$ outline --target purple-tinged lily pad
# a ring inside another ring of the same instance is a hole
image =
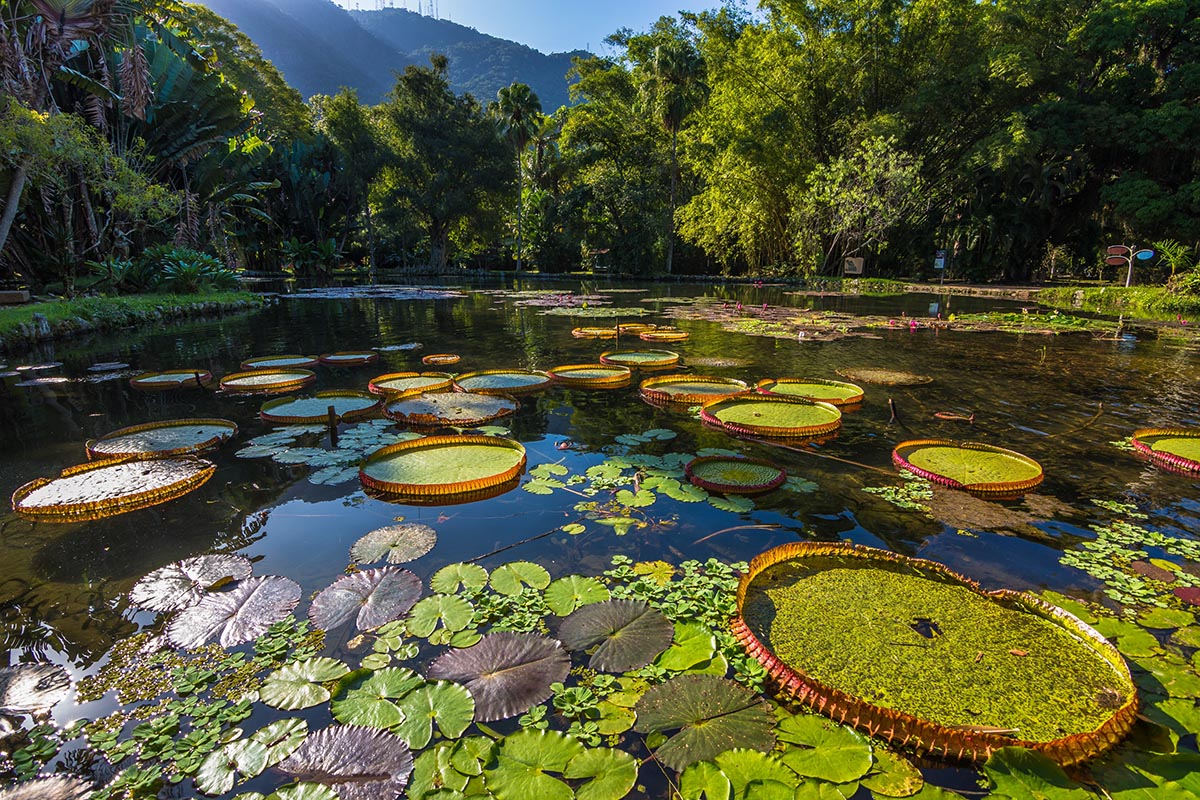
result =
[[[612,599],[582,607],[564,619],[557,634],[569,650],[584,650],[598,644],[590,659],[589,668],[605,672],[621,672],[646,666],[670,645],[674,632],[674,625],[665,616],[641,600]]]
[[[318,594],[309,610],[308,617],[315,627],[328,631],[346,622],[356,615],[356,624],[360,631],[371,630],[401,617],[410,610],[419,598],[422,590],[421,581],[413,572],[397,567],[384,567],[343,576]]]
[[[21,783],[5,788],[0,788],[0,800],[85,800],[93,794],[92,783],[79,778],[62,776],[41,778]]]
[[[195,605],[205,597],[213,587],[227,580],[243,580],[251,576],[252,570],[251,562],[242,556],[217,554],[187,558],[153,571],[142,578],[130,589],[130,602],[141,608],[161,612],[171,612]]]
[[[265,633],[270,626],[286,617],[298,604],[301,592],[300,586],[289,579],[277,576],[266,576],[237,582],[225,591],[209,594],[198,604],[182,611],[166,628],[166,638],[172,645],[182,648],[197,648],[214,639],[223,647],[231,647],[251,640]]]
[[[403,790],[412,771],[413,758],[409,747],[399,736],[382,730],[343,725],[327,728],[313,734],[290,756],[276,766],[279,770],[302,781],[314,782],[330,787],[341,800],[392,800]]]
[[[68,673],[60,666],[52,664],[24,664],[0,668],[0,714],[25,714],[49,709],[65,698],[70,692],[72,683]]]
[[[385,558],[389,564],[399,564],[413,561],[428,553],[437,541],[436,531],[430,526],[416,523],[386,526],[375,530],[360,538],[351,548],[350,557],[356,563],[361,564],[374,563]]]
[[[1194,606],[1200,606],[1200,587],[1184,586],[1178,586],[1173,591],[1174,595],[1185,603]]]
[[[680,729],[654,753],[660,761],[679,772],[696,761],[712,760],[718,754],[734,748],[746,748],[767,753],[775,744],[775,718],[761,696],[730,680],[710,675],[683,675],[653,687],[644,694],[634,708],[637,718],[634,729],[645,734]]]
[[[485,636],[480,642],[469,648],[447,652],[434,661],[427,672],[432,679],[455,681],[464,684],[476,700],[476,719],[482,723],[514,716],[547,699],[552,693],[551,684],[565,680],[570,668],[570,658],[559,641],[529,633],[499,632]]]

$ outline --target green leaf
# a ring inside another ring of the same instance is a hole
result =
[[[284,710],[297,710],[315,706],[330,699],[330,691],[324,684],[337,680],[349,674],[349,666],[333,658],[318,657],[284,666],[267,677],[259,691],[260,700],[267,705]]]
[[[578,535],[584,533],[586,530],[586,526],[579,523],[570,523],[561,527],[561,530],[570,535]]]
[[[775,757],[758,751],[738,748],[718,754],[713,761],[730,783],[734,797],[745,797],[750,784],[766,782],[777,783],[792,787],[793,794],[798,781],[796,775]]]
[[[566,475],[570,472],[567,467],[558,463],[543,463],[534,468],[529,470],[529,474],[536,478],[549,478],[553,476],[559,476]]]
[[[567,784],[546,774],[546,772],[562,772],[573,758],[584,751],[584,746],[573,738],[559,732],[547,730],[523,730],[505,738],[500,744],[496,754],[496,767],[484,772],[485,784],[498,800],[573,800],[574,794]]]
[[[520,593],[523,587],[527,585],[535,589],[542,590],[546,589],[550,582],[550,574],[541,566],[532,562],[522,561],[508,563],[497,568],[493,571],[490,581],[492,588],[499,593],[511,596]]]
[[[409,744],[411,749],[420,750],[427,746],[432,736],[432,730],[435,720],[441,734],[448,739],[457,739],[474,720],[475,702],[466,689],[457,684],[445,681],[439,681],[415,688],[396,703],[406,719],[394,731]]]
[[[1020,800],[1091,800],[1092,796],[1089,792],[1073,783],[1060,766],[1046,756],[1031,750],[1017,747],[1007,747],[994,752],[984,765],[984,771],[991,781],[996,794]]]
[[[421,800],[427,797],[437,797],[443,788],[462,793],[470,778],[453,767],[451,755],[456,746],[453,742],[442,742],[433,748],[422,753],[415,759],[413,770],[405,793],[409,800]]]
[[[729,779],[714,762],[702,761],[690,765],[682,774],[680,780],[680,800],[732,800],[732,787]]]
[[[402,668],[387,668],[374,673],[357,687],[347,690],[344,695],[331,703],[331,711],[335,719],[344,724],[376,728],[389,728],[400,725],[405,719],[403,712],[393,701],[402,697],[425,683],[424,678],[411,670]]]
[[[619,800],[631,791],[636,783],[638,774],[638,762],[632,755],[622,751],[605,748],[588,749],[573,757],[563,772],[564,777],[570,779],[593,779],[576,789],[575,794],[576,800]]]
[[[612,599],[589,605],[573,613],[563,621],[558,632],[559,638],[568,649],[583,650],[596,646],[589,660],[589,668],[605,672],[623,672],[647,665],[666,648],[671,641],[674,630],[672,624],[662,613],[640,600]]]
[[[558,481],[552,481],[545,479],[533,479],[525,483],[520,487],[526,492],[539,495],[552,495],[555,488],[563,488],[565,485]]]
[[[496,742],[486,737],[478,736],[472,736],[461,740],[455,745],[451,755],[451,762],[456,770],[464,775],[471,776],[481,776],[485,767],[491,762],[495,754]]]
[[[308,727],[305,720],[296,718],[289,718],[274,722],[255,732],[250,739],[266,748],[267,753],[265,767],[273,766],[289,756],[303,743],[308,733]]]
[[[672,499],[680,502],[693,503],[702,502],[709,499],[709,493],[702,488],[689,483],[681,483],[677,480],[659,487],[659,491]]]
[[[596,721],[598,725],[598,731],[601,735],[606,736],[622,733],[632,728],[636,720],[636,716],[630,708],[619,706],[606,699],[597,703],[597,710],[600,716]]]
[[[626,446],[635,446],[649,442],[649,438],[636,434],[624,434],[614,437],[614,441],[619,444]]]
[[[648,440],[663,441],[667,441],[677,438],[676,432],[668,429],[654,429],[643,432],[642,437]]]
[[[877,746],[873,751],[876,761],[869,774],[861,780],[861,784],[878,796],[901,798],[908,797],[921,790],[925,783],[922,773],[907,758]]]
[[[1141,614],[1138,619],[1139,624],[1146,628],[1157,629],[1172,629],[1181,628],[1196,623],[1196,618],[1192,613],[1179,609],[1159,608],[1155,607]]]
[[[454,594],[460,588],[474,591],[480,590],[487,584],[488,576],[486,569],[475,564],[461,562],[445,566],[437,571],[430,580],[430,590],[436,593],[450,595]]]
[[[614,528],[615,535],[622,536],[627,534],[631,528],[644,526],[638,520],[628,517],[605,517],[594,520],[599,524]]]
[[[289,787],[283,787],[268,797],[267,800],[339,800],[338,795],[330,788],[321,784],[308,782],[302,782]]]
[[[407,625],[408,633],[419,638],[427,638],[439,627],[451,632],[463,630],[470,624],[474,616],[474,608],[470,602],[458,595],[435,594],[421,600],[410,610]]]
[[[781,757],[788,766],[800,775],[836,783],[846,783],[858,780],[870,770],[872,763],[871,747],[867,739],[857,732],[822,717],[812,715],[788,716],[782,718],[777,730],[778,740],[793,745],[802,745],[804,749],[789,747]]]
[[[194,779],[197,787],[206,794],[217,795],[226,793],[232,790],[238,774],[246,778],[255,777],[266,768],[268,759],[268,748],[261,743],[250,739],[242,739],[228,744],[210,753],[202,763]]]
[[[570,575],[552,582],[546,589],[545,600],[547,607],[557,616],[565,616],[583,605],[600,602],[608,599],[610,594],[607,588],[595,578]]]
[[[656,500],[656,494],[643,488],[634,493],[624,489],[617,491],[615,498],[618,503],[625,506],[633,508],[643,508],[654,504]]]
[[[719,510],[736,513],[746,513],[755,509],[755,504],[753,500],[747,497],[737,495],[725,497],[718,495],[709,495],[707,499],[708,503]]]
[[[674,671],[684,671],[711,660],[716,653],[717,641],[708,626],[699,622],[676,622],[674,640],[670,646],[656,658],[654,663],[663,668]]]

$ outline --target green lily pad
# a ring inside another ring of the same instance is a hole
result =
[[[406,795],[409,800],[424,800],[424,798],[444,798],[447,792],[457,793],[451,797],[463,797],[461,793],[466,787],[471,777],[458,771],[451,761],[451,755],[456,746],[455,742],[441,742],[434,747],[421,753],[415,760],[414,767],[408,786]]]
[[[961,443],[939,440],[918,440],[898,444],[893,453],[893,460],[901,467],[929,480],[969,491],[1003,494],[1008,492],[1023,493],[1040,483],[1044,477],[1042,467],[1034,460],[1020,453],[980,443]]]
[[[508,563],[496,568],[492,573],[490,580],[491,585],[494,590],[505,595],[517,595],[525,585],[535,589],[542,590],[546,589],[550,582],[550,576],[544,567],[534,563],[525,561]]]
[[[749,788],[754,784],[773,783],[789,787],[793,795],[799,782],[797,775],[776,757],[754,750],[737,748],[718,754],[712,762],[699,762],[690,766],[681,777],[681,783],[687,779],[687,773],[696,769],[701,775],[694,775],[693,780],[707,772],[706,765],[715,766],[728,782],[733,797],[759,797],[761,793]],[[719,793],[720,781],[709,777],[707,782],[711,783]]]
[[[868,773],[873,763],[871,747],[867,739],[861,734],[825,718],[812,715],[787,715],[782,718],[775,734],[781,742],[802,747],[788,747],[781,757],[785,764],[800,775],[836,783],[856,781]]]
[[[923,775],[907,758],[882,748],[874,748],[875,763],[870,772],[861,780],[861,784],[878,796],[901,798],[909,797],[919,792],[925,784]]]
[[[268,753],[267,747],[260,743],[249,739],[242,739],[227,744],[210,753],[204,760],[194,778],[197,788],[206,794],[217,795],[229,792],[238,781],[238,777],[249,778],[259,775],[267,767]]]
[[[464,630],[474,618],[474,608],[470,602],[457,595],[436,594],[422,599],[411,609],[407,623],[407,629],[410,635],[420,638],[430,638],[436,630],[443,630],[451,633]]]
[[[589,660],[589,668],[607,672],[623,672],[645,666],[655,659],[671,642],[674,632],[673,624],[661,613],[643,601],[620,599],[612,599],[582,607],[563,620],[557,635],[569,650],[584,650],[596,646]]]
[[[735,513],[747,513],[755,508],[755,503],[751,498],[737,495],[725,497],[717,495],[709,495],[707,498],[708,503],[719,510]]]
[[[729,680],[707,675],[683,675],[649,689],[634,708],[638,718],[634,728],[644,734],[680,730],[656,751],[656,758],[678,772],[697,761],[710,760],[727,750],[739,747],[768,752],[775,743],[774,722],[769,705],[757,694]]]
[[[351,548],[350,557],[357,564],[373,563],[385,558],[389,564],[399,564],[413,561],[427,554],[434,546],[437,540],[436,530],[427,525],[415,523],[388,526],[374,530],[359,539]]]
[[[673,640],[668,648],[659,655],[655,662],[659,667],[674,671],[684,671],[708,662],[716,655],[717,640],[708,626],[697,622],[678,622],[674,624],[675,631]]]
[[[358,685],[348,689],[331,703],[331,712],[334,718],[346,725],[374,728],[390,728],[400,725],[406,717],[395,702],[415,689],[425,684],[425,680],[412,670],[401,668],[386,668],[373,673]]]
[[[563,772],[563,776],[568,779],[589,781],[575,790],[575,800],[619,800],[629,793],[637,782],[638,772],[638,762],[631,754],[622,751],[606,748],[586,749],[571,758]]]
[[[297,710],[315,706],[330,700],[330,691],[325,685],[349,675],[349,667],[341,661],[331,658],[317,657],[286,665],[268,676],[259,691],[260,700],[267,705],[284,710]]]
[[[680,800],[731,800],[733,796],[731,781],[713,761],[701,761],[691,765],[682,773],[679,783]]]
[[[656,497],[654,493],[643,488],[635,493],[624,489],[617,491],[615,497],[616,502],[624,506],[632,508],[644,508],[652,505],[656,502]]]
[[[597,578],[571,575],[552,582],[545,591],[545,602],[550,611],[559,616],[565,616],[583,606],[608,600],[610,596],[609,590]]]
[[[421,750],[427,746],[432,737],[433,726],[435,722],[441,734],[448,739],[457,739],[474,720],[475,702],[466,689],[457,684],[444,681],[439,681],[418,687],[404,695],[397,703],[404,716],[404,721],[392,730],[406,741],[413,750]]]
[[[1173,609],[1156,607],[1143,612],[1138,618],[1139,624],[1146,628],[1157,629],[1172,629],[1179,628],[1194,624],[1197,620],[1191,612],[1180,609]]]
[[[273,766],[289,756],[299,747],[308,735],[308,725],[303,719],[290,718],[275,721],[260,729],[250,736],[250,740],[256,742],[267,749],[266,763],[267,768]]]
[[[994,752],[984,765],[984,772],[992,782],[994,794],[1015,798],[1033,797],[1048,800],[1092,800],[1092,794],[1072,781],[1060,766],[1046,756],[1031,750],[1017,747],[1007,747]]]
[[[578,740],[557,731],[543,730],[522,730],[504,739],[497,750],[495,767],[484,772],[486,788],[499,800],[574,800],[574,793],[569,785],[562,780],[549,776],[547,772],[562,773],[573,758],[585,752],[585,747]]]
[[[470,591],[476,591],[482,589],[487,583],[489,577],[485,568],[474,564],[460,562],[445,566],[437,571],[430,580],[430,590],[442,594],[453,594],[461,588]]]
[[[268,796],[265,800],[341,800],[340,796],[330,788],[319,783],[307,782],[301,782],[290,786],[282,787],[276,792]]]

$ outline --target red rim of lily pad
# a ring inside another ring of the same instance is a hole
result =
[[[960,442],[942,439],[907,440],[897,445],[893,452],[893,462],[900,468],[940,485],[965,491],[976,496],[992,499],[1016,499],[1040,485],[1044,479],[1044,472],[1038,462],[1018,452],[980,442]],[[968,483],[916,465],[911,460],[920,451],[933,448],[951,448],[961,450],[964,454],[983,453],[1003,457],[1023,474],[1015,474],[1011,480],[991,480]]]
[[[1200,461],[1183,455],[1165,450],[1155,449],[1162,439],[1200,440],[1200,430],[1185,428],[1143,428],[1135,431],[1132,436],[1132,443],[1136,451],[1146,456],[1155,463],[1177,472],[1190,473],[1200,471]]]
[[[327,390],[314,393],[312,399],[319,401],[346,398],[361,401],[363,405],[338,414],[335,410],[335,419],[342,421],[354,421],[376,416],[383,404],[383,399],[368,392],[353,390]],[[273,424],[320,424],[328,421],[328,409],[316,414],[298,414],[285,412],[288,406],[306,398],[287,397],[265,402],[260,410],[260,417],[263,421]]]
[[[782,377],[765,379],[758,382],[756,389],[760,394],[799,397],[817,402],[825,402],[840,408],[854,406],[862,402],[865,394],[863,389],[857,385],[849,382],[807,377]],[[804,391],[806,386],[814,387],[810,392]],[[815,387],[825,387],[825,391]]]
[[[738,379],[714,376],[682,374],[674,374],[647,378],[639,384],[639,392],[646,401],[656,405],[672,404],[677,405],[699,405],[715,400],[750,392],[749,384]],[[715,387],[721,386],[728,387],[728,391],[703,392],[699,391],[677,392],[668,391],[665,387],[681,384],[709,384]]]
[[[511,369],[492,369],[475,371],[458,375],[454,380],[453,388],[457,391],[493,395],[523,395],[543,390],[551,384],[552,380],[549,374],[543,371]],[[524,382],[517,385],[497,386],[488,386],[486,379],[491,376],[515,378]],[[481,385],[469,385],[477,381]]]
[[[451,365],[459,363],[461,359],[459,355],[450,353],[429,354],[422,358],[422,363],[426,365]]]
[[[396,443],[383,448],[370,455],[360,469],[360,479],[364,487],[383,494],[416,498],[443,499],[447,497],[485,492],[511,483],[522,474],[526,464],[525,447],[518,442],[501,437],[466,434],[462,435],[433,436]],[[519,456],[515,462],[493,473],[463,480],[440,483],[418,483],[390,481],[370,474],[372,466],[388,459],[461,446],[489,447],[513,451]]]
[[[438,372],[398,372],[377,376],[368,383],[368,389],[371,393],[383,396],[389,400],[401,399],[430,392],[448,391],[453,387],[454,377],[448,373]],[[415,379],[431,379],[426,383],[404,389],[394,389],[387,386],[387,382],[413,380]]]
[[[701,408],[700,417],[702,421],[734,435],[775,439],[814,439],[832,434],[840,430],[842,423],[842,412],[831,404],[806,400],[798,397],[747,393],[710,401]],[[795,406],[795,414],[811,416],[810,420],[794,424],[779,424],[738,421],[722,419],[721,415],[746,404],[767,406],[782,404]]]
[[[979,762],[987,759],[994,751],[1007,747],[1023,747],[1038,751],[1062,765],[1070,766],[1093,758],[1116,746],[1130,731],[1138,719],[1139,702],[1128,666],[1112,644],[1095,630],[1071,614],[1032,595],[1010,590],[985,591],[976,583],[939,563],[849,543],[795,542],[773,547],[754,558],[739,582],[733,632],[742,647],[767,670],[768,680],[778,696],[800,703],[840,723],[850,725],[890,743],[940,757]],[[742,614],[753,580],[768,568],[786,561],[829,557],[851,557],[905,565],[939,575],[1003,606],[1034,615],[1059,626],[1084,643],[1113,668],[1131,690],[1109,718],[1094,730],[1048,741],[1025,741],[1008,734],[939,724],[896,709],[874,705],[865,699],[823,684],[800,669],[785,662],[760,639]]]
[[[619,388],[629,385],[632,379],[632,373],[629,368],[617,365],[596,364],[574,364],[557,366],[547,372],[554,381],[565,386],[577,388]]]
[[[129,382],[132,387],[142,391],[153,392],[184,388],[205,388],[213,383],[213,374],[207,370],[168,370],[165,371],[145,373],[131,378]]]
[[[766,460],[747,457],[719,456],[705,456],[693,459],[685,467],[685,474],[691,483],[708,491],[729,494],[753,495],[765,493],[776,489],[786,481],[787,475],[786,470]],[[767,480],[754,483],[719,481],[709,480],[696,473],[704,471],[705,467],[727,465],[734,468],[752,465],[773,473]]]
[[[89,459],[136,458],[166,458],[182,455],[199,454],[213,450],[238,433],[238,426],[232,421],[215,418],[189,418],[148,423],[125,427],[107,433],[84,444]],[[115,451],[111,449],[114,440],[149,432],[188,427],[202,427],[214,429],[207,438],[197,440],[189,444],[158,450]]]
[[[246,394],[272,394],[293,391],[315,382],[316,374],[310,370],[300,369],[270,369],[266,370],[252,370],[232,373],[221,378],[219,385],[221,390],[229,393]]]
[[[243,370],[274,369],[286,369],[293,368],[310,369],[320,363],[319,357],[300,354],[283,354],[279,355],[254,357],[242,361],[240,367]]]
[[[349,367],[367,365],[376,363],[379,358],[378,352],[369,351],[342,351],[320,355],[320,362],[325,365],[337,367]]]

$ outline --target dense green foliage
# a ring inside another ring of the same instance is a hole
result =
[[[375,270],[532,267],[546,273],[592,268],[626,274],[839,275],[846,257],[864,257],[869,276],[930,276],[934,250],[947,250],[951,275],[972,280],[1024,281],[1067,276],[1122,280],[1126,270],[1102,264],[1106,244],[1154,246],[1156,259],[1134,264],[1138,283],[1166,281],[1171,295],[1195,296],[1200,285],[1194,254],[1200,238],[1200,184],[1196,1],[896,0],[770,0],[753,16],[733,4],[715,12],[662,18],[647,32],[620,31],[608,39],[615,57],[575,59],[571,105],[543,115],[536,91],[521,82],[502,88],[495,103],[454,91],[452,62],[440,54],[397,75],[384,102],[366,107],[352,90],[302,102],[250,39],[209,10],[168,0],[83,1],[24,0],[7,5],[2,19],[4,107],[0,120],[0,265],[10,280],[71,293],[85,288],[86,263],[138,262],[144,249],[167,243],[207,251],[230,269],[285,270],[319,282],[346,265]],[[63,24],[50,24],[42,7],[59,9]]]

